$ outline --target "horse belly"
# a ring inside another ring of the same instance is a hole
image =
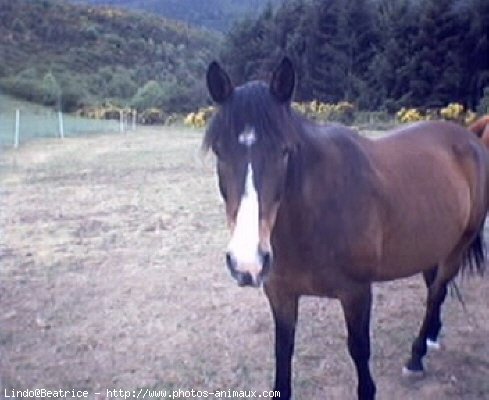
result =
[[[407,238],[401,242],[394,243],[384,249],[384,253],[379,266],[376,271],[376,280],[391,280],[410,276],[420,272],[438,264],[447,258],[456,245],[460,237],[456,235],[451,235],[443,241],[434,241],[432,237],[426,236],[419,236],[415,238]]]
[[[433,188],[423,196],[418,196],[417,200],[410,200],[407,192],[404,200],[400,205],[395,218],[392,218],[388,229],[384,232],[381,261],[377,273],[379,280],[389,280],[412,275],[445,261],[460,242],[466,232],[470,215],[470,190],[466,181],[457,182],[445,180],[445,185],[439,191]]]

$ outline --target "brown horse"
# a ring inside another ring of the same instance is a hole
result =
[[[274,316],[276,340],[276,363],[275,390],[280,391],[282,400],[291,397],[291,363],[294,347],[294,335],[298,313],[298,300],[301,295],[323,296],[339,299],[343,308],[348,335],[348,348],[358,373],[358,398],[374,399],[376,390],[369,368],[370,347],[369,332],[372,282],[391,280],[423,273],[428,287],[428,299],[425,317],[405,369],[414,372],[423,372],[422,360],[427,350],[427,340],[436,343],[441,324],[440,308],[446,294],[448,284],[464,266],[470,265],[480,272],[484,269],[481,233],[489,202],[489,152],[478,137],[460,126],[445,122],[423,122],[405,127],[382,139],[370,140],[341,125],[318,125],[296,114],[289,106],[296,80],[292,62],[285,58],[273,74],[269,85],[256,81],[234,88],[226,72],[215,61],[209,65],[207,83],[212,98],[220,106],[205,135],[203,146],[216,154],[219,187],[226,204],[226,211],[232,237],[226,254],[226,264],[240,286],[264,286]]]

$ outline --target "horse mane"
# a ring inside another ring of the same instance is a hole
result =
[[[235,89],[229,99],[225,101],[211,121],[204,137],[202,146],[205,152],[214,147],[219,141],[237,142],[237,136],[248,127],[253,127],[257,136],[258,140],[263,140],[267,145],[276,146],[281,145],[291,148],[301,141],[302,131],[301,117],[291,108],[290,103],[279,103],[272,95],[267,84],[261,81],[252,81]]]

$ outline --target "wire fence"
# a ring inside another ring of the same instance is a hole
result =
[[[121,109],[113,115],[114,119],[95,119],[68,113],[60,113],[52,108],[21,100],[5,94],[0,91],[0,148],[18,147],[31,140],[43,138],[61,138],[98,133],[115,133],[136,129],[136,113],[132,110]]]
[[[128,128],[127,121],[105,120],[101,120],[85,118],[70,114],[63,114],[50,110],[35,111],[29,110],[15,109],[17,110],[0,110],[0,147],[17,147],[30,140],[42,138],[56,138],[71,137],[83,134],[110,132],[119,132]]]

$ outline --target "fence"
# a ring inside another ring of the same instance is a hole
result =
[[[44,138],[59,138],[72,137],[84,134],[110,132],[122,132],[136,129],[135,118],[134,114],[129,115],[121,113],[119,120],[103,120],[86,118],[45,109],[41,110],[35,110],[18,108],[14,110],[0,110],[0,147],[17,147],[21,144],[33,139]]]

